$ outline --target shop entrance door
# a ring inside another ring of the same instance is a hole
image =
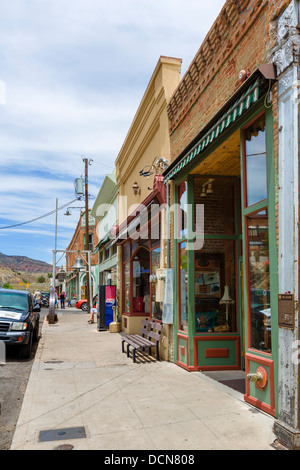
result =
[[[87,297],[87,290],[86,286],[81,286],[81,299],[86,299]]]
[[[275,215],[273,160],[273,148],[271,134],[272,116],[266,112],[255,117],[242,131],[243,144],[242,151],[242,171],[243,175],[242,200],[243,260],[244,308],[246,388],[245,400],[272,415],[276,414],[275,392],[276,386],[277,350],[276,326],[277,310],[277,267]],[[268,125],[270,130],[267,134]]]

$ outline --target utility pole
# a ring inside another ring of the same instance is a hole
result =
[[[55,249],[53,252],[53,266],[52,279],[50,282],[50,290],[49,307],[48,320],[49,324],[51,324],[55,323],[55,286],[56,264],[57,242],[57,228],[58,206],[58,198],[56,198],[56,205],[55,226]]]
[[[57,224],[58,206],[58,198],[56,198],[56,206],[55,225],[55,250],[53,254],[53,271],[52,275],[53,287],[55,287],[55,283],[56,267],[56,260],[57,242]]]
[[[85,163],[85,235],[86,245],[85,249],[89,251],[89,224],[88,191],[88,168],[89,162],[87,158],[82,158]],[[88,276],[86,273],[86,285],[87,291],[86,295],[87,301],[87,312],[89,315],[90,311],[91,304],[90,293],[90,277],[91,273],[89,271]],[[90,271],[90,266],[88,268]]]

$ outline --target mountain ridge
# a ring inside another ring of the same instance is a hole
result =
[[[8,268],[17,271],[37,273],[40,272],[52,272],[52,265],[43,261],[33,259],[26,256],[14,255],[6,255],[0,252],[0,268]]]

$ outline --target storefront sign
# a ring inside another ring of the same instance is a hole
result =
[[[279,294],[278,297],[278,327],[293,329],[295,326],[294,322],[295,314],[294,298],[294,294]]]

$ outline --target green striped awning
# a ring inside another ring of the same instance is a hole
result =
[[[170,168],[170,172],[166,174],[164,181],[165,183],[176,175],[189,163],[198,155],[202,153],[205,149],[233,123],[247,110],[249,109],[251,105],[257,102],[259,98],[259,79],[257,79],[237,100],[212,126],[200,139],[190,151],[184,156],[181,159],[174,167]]]

